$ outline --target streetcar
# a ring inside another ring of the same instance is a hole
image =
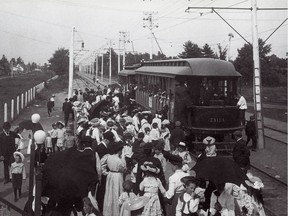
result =
[[[189,129],[196,137],[202,137],[208,135],[220,135],[231,134],[235,131],[242,128],[239,116],[240,112],[236,105],[237,103],[236,96],[239,89],[240,78],[241,76],[235,69],[232,63],[218,59],[204,58],[191,58],[189,59],[177,59],[154,61],[144,62],[141,67],[135,69],[135,78],[137,83],[136,98],[136,102],[143,107],[155,113],[166,109],[168,118],[172,122],[180,121],[184,127]]]
[[[141,64],[134,64],[136,65],[129,66],[125,66],[125,68],[118,73],[118,79],[119,85],[120,83],[122,87],[125,92],[129,90],[130,90],[135,87],[137,83],[135,77],[135,70],[140,67],[141,67]]]

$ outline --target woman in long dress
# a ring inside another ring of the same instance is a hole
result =
[[[123,173],[126,169],[126,165],[125,158],[122,158],[122,154],[123,144],[118,143],[117,142],[113,148],[115,153],[116,154],[110,155],[108,156],[107,161],[107,166],[109,170],[109,172],[107,176],[105,194],[104,198],[103,215],[106,216],[119,216],[120,211],[119,204],[119,197],[123,190],[122,186],[123,182]]]

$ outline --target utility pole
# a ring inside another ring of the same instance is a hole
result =
[[[120,39],[121,35],[121,32],[119,32],[119,42],[118,46],[119,44],[118,55],[118,75],[120,71],[120,67],[121,53],[120,49],[121,37]]]
[[[98,61],[98,52],[96,55],[96,81],[98,78],[98,69],[99,71],[98,66],[99,68]]]
[[[71,38],[71,42],[69,52],[69,77],[68,94],[68,98],[71,98],[72,97],[73,81],[73,70],[74,64],[73,60],[74,50],[74,37],[75,27],[72,27]]]
[[[119,31],[119,38],[120,36],[119,43],[119,52],[121,51],[121,47],[120,45],[122,40],[123,44],[123,69],[124,69],[126,64],[125,59],[126,55],[125,57],[126,52],[125,54],[126,50],[126,43],[129,43],[130,41],[129,39],[130,33],[126,31]]]
[[[101,81],[103,81],[103,77],[104,65],[104,54],[102,54],[101,57],[102,57],[101,60]]]
[[[157,19],[154,16],[158,14],[158,12],[153,12],[149,11],[151,12],[144,12],[144,16],[145,16],[143,19],[143,27],[146,28],[146,27],[150,30],[151,34],[151,39],[150,56],[150,60],[154,59],[153,58],[153,36],[154,38],[153,32],[153,28],[158,28],[159,26],[157,22],[156,24]]]
[[[261,73],[260,69],[259,48],[258,34],[257,17],[257,10],[288,10],[288,8],[257,8],[257,0],[251,0],[252,8],[247,8],[213,7],[189,7],[184,11],[188,12],[192,9],[194,10],[205,9],[209,9],[218,16],[245,41],[250,45],[253,46],[253,57],[254,67],[253,86],[254,106],[254,110],[257,128],[257,134],[258,138],[257,143],[257,149],[265,149],[264,130],[264,125],[262,113],[262,98],[261,94],[262,89],[261,84]],[[253,40],[252,44],[244,37],[226,20],[215,10],[243,10],[252,11],[252,24]],[[288,19],[286,18],[268,37],[265,42],[274,34],[277,29],[285,23]]]
[[[113,41],[109,40],[109,84],[111,84],[112,69],[111,53],[111,52],[112,48],[111,50],[112,42]]]
[[[253,38],[252,36],[253,42],[253,50],[254,72],[253,86],[254,106],[254,110],[258,133],[258,144],[257,148],[262,149],[266,148],[265,147],[264,130],[263,118],[262,114],[261,89],[261,75],[260,70],[259,49],[258,35],[257,16],[257,0],[253,0],[251,1],[252,5],[252,26]]]

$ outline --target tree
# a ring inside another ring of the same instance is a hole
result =
[[[214,52],[208,44],[206,43],[203,47],[201,51],[202,51],[202,53],[203,57],[208,58],[216,58],[216,56]]]
[[[59,48],[59,49],[55,51],[53,55],[48,61],[50,63],[50,67],[57,75],[61,75],[68,74],[69,70],[69,50],[64,48]]]
[[[218,50],[219,54],[220,55],[216,54],[216,58],[218,58],[222,60],[226,60],[227,55],[227,51],[228,51],[227,47],[223,48],[220,44],[219,42],[218,46]]]
[[[190,40],[186,42],[183,45],[184,51],[178,55],[180,59],[181,58],[196,58],[203,57],[201,50],[197,44],[193,43]]]
[[[25,64],[21,57],[18,57],[16,61],[16,65],[18,65],[18,64],[24,68]]]
[[[16,66],[16,60],[17,59],[13,58],[10,60],[10,64],[13,64],[11,65]]]
[[[3,55],[0,61],[0,75],[8,75],[10,72],[10,64],[5,55]]]
[[[260,62],[261,80],[263,85],[266,86],[274,86],[279,84],[279,77],[275,69],[277,69],[275,61],[276,61],[275,57],[273,55],[271,56],[267,55],[270,53],[271,49],[271,44],[265,44],[265,42],[261,39],[260,38],[258,42],[259,44],[259,54]],[[241,73],[243,77],[241,78],[248,84],[253,82],[253,73],[254,69],[253,64],[253,49],[252,45],[248,44],[244,44],[244,46],[240,49],[238,49],[238,55],[234,61],[234,65],[237,71]]]

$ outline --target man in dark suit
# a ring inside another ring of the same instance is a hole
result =
[[[250,167],[250,152],[245,142],[242,137],[242,132],[240,131],[236,131],[234,134],[236,141],[235,147],[233,149],[233,158],[234,160],[240,167],[242,169],[246,172]]]
[[[69,118],[71,112],[73,115],[73,111],[71,102],[67,100],[69,99],[65,98],[65,101],[62,106],[62,110],[64,113],[64,120],[65,126],[66,128]]]
[[[15,138],[20,138],[15,132],[11,131],[10,130],[11,126],[9,122],[4,122],[3,126],[3,130],[0,134],[0,161],[4,160],[3,161],[4,169],[4,184],[6,184],[10,181],[9,174],[10,165],[14,162],[13,154],[16,150],[15,142]]]

